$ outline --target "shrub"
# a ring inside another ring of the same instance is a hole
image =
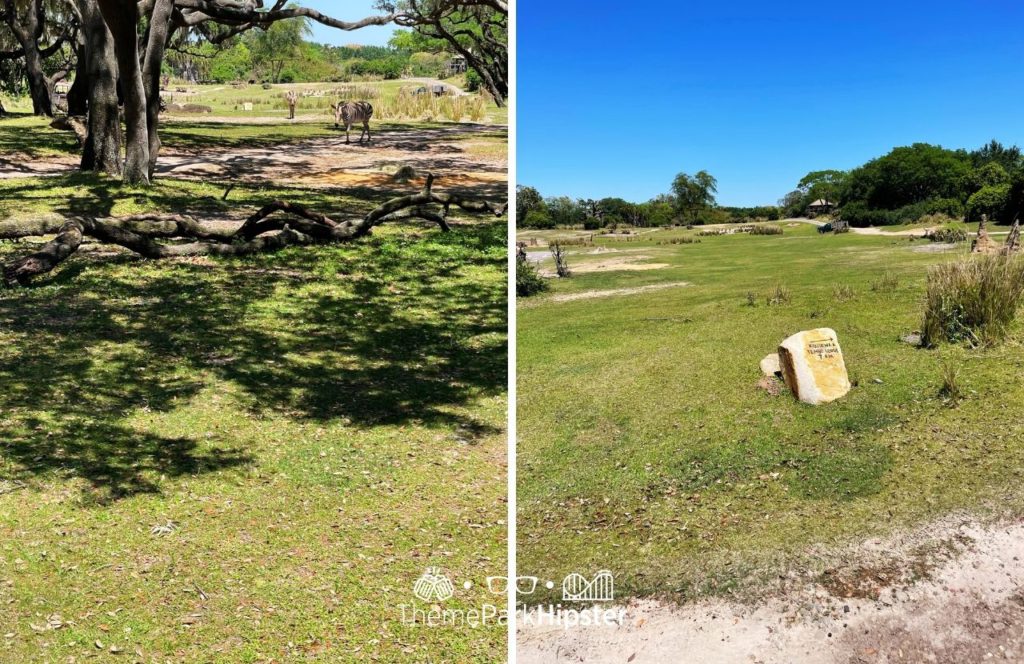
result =
[[[550,229],[555,227],[555,223],[546,209],[540,208],[531,210],[527,213],[526,217],[520,224],[523,228],[546,229]]]
[[[950,243],[963,242],[968,239],[968,233],[965,227],[955,224],[948,224],[945,227],[929,231],[925,236],[929,241],[936,242]]]
[[[783,235],[783,228],[780,226],[772,224],[765,224],[763,225],[755,225],[748,230],[751,235]]]
[[[928,272],[926,301],[922,334],[922,346],[934,347],[943,341],[986,346],[994,345],[1004,338],[1017,313],[1024,290],[1024,261],[1014,257],[998,256],[976,256],[968,259],[934,266]]]
[[[528,297],[545,291],[549,288],[549,284],[539,273],[535,265],[523,258],[517,258],[516,265],[516,293],[518,297]]]

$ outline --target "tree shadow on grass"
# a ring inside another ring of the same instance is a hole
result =
[[[7,338],[0,352],[0,458],[0,475],[83,477],[93,490],[112,498],[158,490],[153,477],[197,474],[253,462],[247,452],[201,434],[171,437],[139,430],[123,419],[141,409],[167,414],[207,395],[203,391],[218,381],[232,384],[252,417],[275,416],[297,421],[331,422],[340,419],[359,427],[408,423],[461,429],[479,435],[495,430],[463,412],[478,397],[503,393],[506,381],[505,280],[473,278],[474,270],[501,270],[505,226],[498,222],[449,233],[404,234],[342,246],[303,248],[242,260],[161,262],[78,259],[34,287],[0,294],[0,334]]]

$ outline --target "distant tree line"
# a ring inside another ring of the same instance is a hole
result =
[[[850,171],[826,170],[810,172],[779,203],[785,216],[805,216],[814,200],[824,199],[838,206],[835,215],[855,226],[888,225],[914,222],[927,215],[942,214],[956,219],[977,220],[983,215],[999,223],[1011,223],[1024,206],[1024,159],[1019,148],[993,141],[973,151],[948,149],[935,145],[920,143],[894,149],[887,154]]]
[[[699,225],[719,223],[740,223],[758,219],[769,220],[779,219],[780,209],[774,206],[750,207],[721,207],[716,204],[717,180],[704,170],[692,175],[680,173],[672,181],[669,193],[661,194],[645,202],[637,203],[614,197],[595,199],[577,199],[565,196],[545,197],[535,188],[521,185],[517,187],[517,227],[524,228],[580,227],[595,230],[623,225],[643,228],[676,225]]]
[[[440,78],[445,75],[447,66],[453,54],[445,41],[427,37],[409,30],[398,30],[386,46],[366,46],[356,45],[336,46],[314,43],[307,39],[310,33],[308,20],[298,19],[291,21],[274,23],[267,30],[249,31],[222,44],[216,44],[205,41],[169,52],[164,73],[183,79],[221,83],[250,80],[275,83],[295,83],[376,79],[392,80],[406,76]],[[470,87],[479,87],[479,76],[471,70],[467,76]]]

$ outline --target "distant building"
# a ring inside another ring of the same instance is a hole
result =
[[[808,213],[811,218],[815,217],[819,215],[831,213],[835,207],[834,203],[825,199],[817,199],[808,205]]]
[[[465,57],[460,55],[455,55],[445,64],[445,78],[467,72],[467,61]]]

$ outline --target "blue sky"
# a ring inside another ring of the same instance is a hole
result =
[[[313,32],[312,41],[337,45],[353,44],[372,45],[386,45],[396,27],[392,25],[382,26],[372,26],[349,32],[332,28],[313,22],[312,26]],[[323,14],[343,20],[352,21],[380,14],[375,8],[375,0],[300,0],[297,4],[319,10]]]
[[[706,169],[718,178],[720,205],[773,204],[811,170],[854,167],[895,147],[920,141],[973,149],[992,138],[1024,146],[1024,4],[1008,0],[832,3],[785,2],[646,3],[518,0],[518,182],[538,187],[542,194],[594,198],[614,195],[639,202],[667,190],[675,173]]]

